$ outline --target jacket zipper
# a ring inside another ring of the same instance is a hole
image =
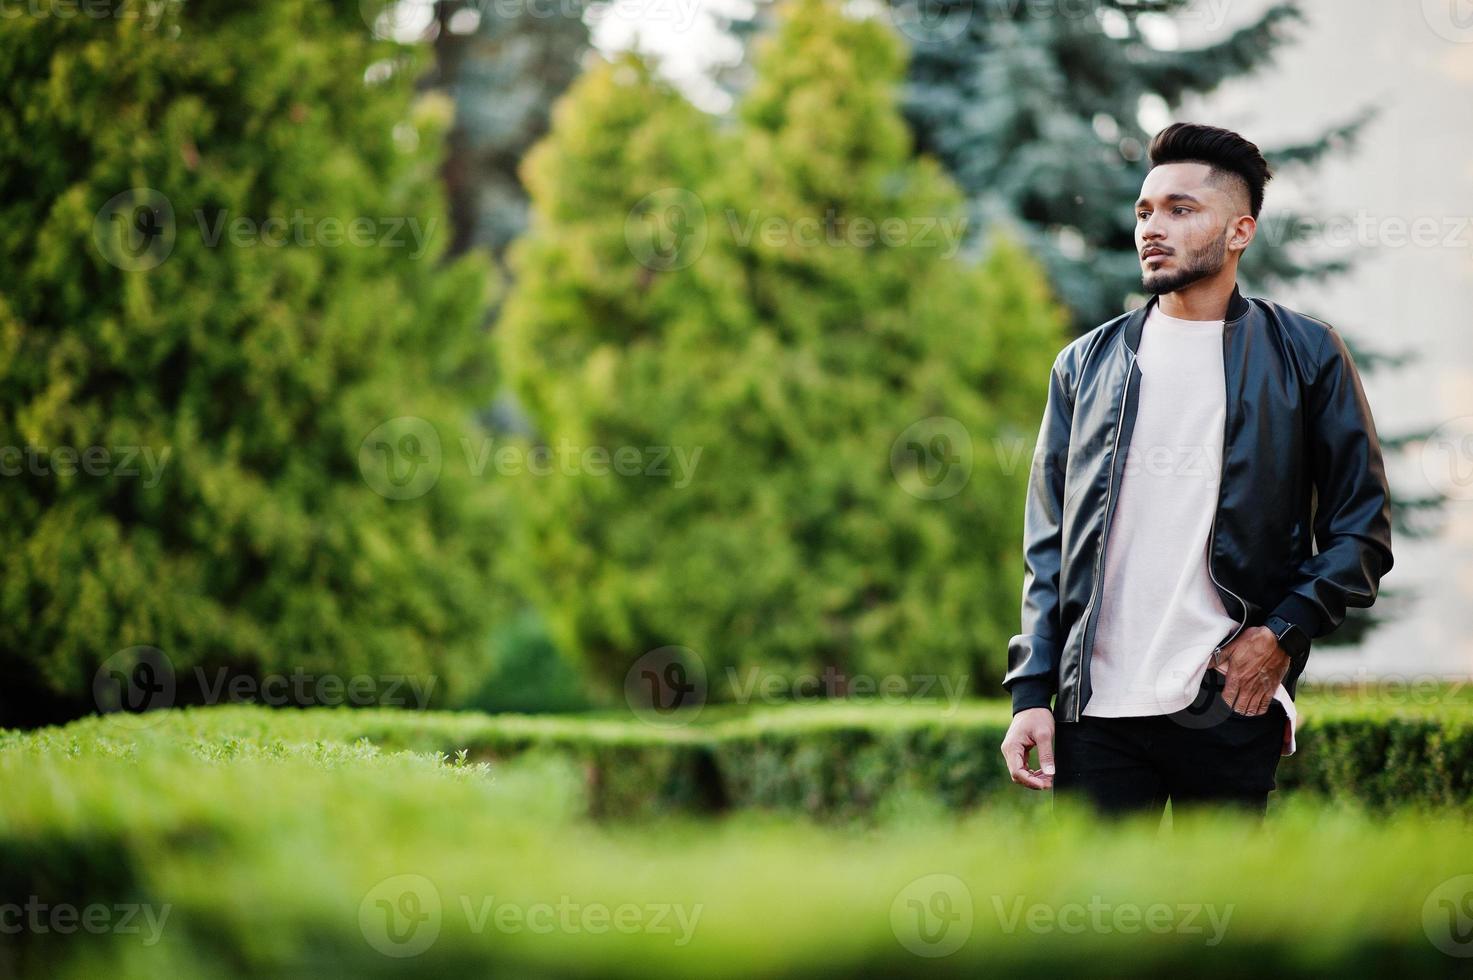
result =
[[[1214,649],[1214,654],[1233,641],[1246,626],[1248,615],[1248,603],[1218,581],[1212,567],[1215,550],[1215,530],[1218,514],[1221,507],[1222,484],[1224,479],[1228,444],[1228,412],[1225,401],[1224,420],[1224,435],[1219,467],[1219,485],[1217,491],[1217,499],[1210,531],[1207,561],[1209,576],[1215,585],[1233,597],[1242,606],[1243,614],[1239,625],[1229,637]],[[1226,333],[1224,343],[1226,347]]]
[[[1225,591],[1235,599],[1243,607],[1243,615],[1240,623],[1231,635],[1214,649],[1214,654],[1232,642],[1236,637],[1246,626],[1248,607],[1246,602],[1235,593],[1221,584],[1216,578],[1212,568],[1212,560],[1215,543],[1216,512],[1215,511],[1210,534],[1207,561],[1209,575],[1215,585]],[[1219,508],[1220,506],[1221,479],[1220,477],[1219,494]]]
[[[1115,428],[1107,487],[1106,507],[1099,548],[1097,552],[1094,580],[1090,601],[1086,611],[1086,641],[1092,640],[1093,628],[1093,615],[1100,587],[1105,549],[1107,545],[1114,486],[1114,470],[1128,399],[1130,382],[1137,356],[1127,348],[1129,358],[1119,414]],[[1080,717],[1084,678],[1090,649],[1082,649],[1080,669],[1080,689],[1076,695],[1073,720],[1077,722]],[[1087,642],[1086,647],[1093,645]]]

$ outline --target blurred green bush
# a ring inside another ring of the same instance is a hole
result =
[[[561,650],[577,660],[602,698],[616,696],[641,656],[675,646],[680,667],[714,701],[764,676],[781,683],[828,669],[841,680],[918,672],[992,685],[1002,678],[1008,636],[1016,630],[1023,492],[1049,363],[1065,341],[1063,318],[1032,259],[1000,236],[980,267],[956,257],[965,214],[955,188],[931,161],[914,157],[894,99],[903,64],[900,45],[881,23],[845,17],[833,0],[799,0],[786,6],[755,67],[756,79],[732,126],[722,129],[632,56],[591,69],[557,106],[551,133],[522,165],[535,220],[509,257],[516,279],[496,331],[503,372],[539,430],[522,449],[548,472],[518,475],[510,556]]]
[[[181,675],[197,665],[236,671],[434,676],[436,701],[467,691],[485,659],[484,639],[506,602],[492,575],[491,554],[501,536],[486,483],[446,465],[432,489],[413,499],[395,499],[377,450],[418,434],[430,467],[466,433],[495,386],[482,324],[492,283],[484,260],[438,261],[447,236],[437,171],[449,110],[432,99],[416,101],[417,52],[373,40],[357,4],[293,0],[136,4],[128,16],[56,12],[7,16],[0,39],[6,82],[0,129],[0,411],[7,470],[0,491],[0,721],[89,709],[95,670],[112,653],[141,644],[163,649]],[[47,695],[67,701],[63,708],[38,708]]]

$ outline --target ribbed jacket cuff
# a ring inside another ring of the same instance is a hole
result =
[[[1050,708],[1053,692],[1047,680],[1038,678],[1018,679],[1011,685],[1012,713],[1016,714],[1020,711],[1036,707]]]
[[[1313,603],[1297,593],[1290,593],[1271,613],[1297,626],[1308,638],[1313,639],[1319,635],[1321,618]]]

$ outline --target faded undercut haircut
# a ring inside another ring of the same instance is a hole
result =
[[[1234,132],[1222,128],[1178,121],[1155,134],[1147,151],[1151,168],[1168,163],[1200,163],[1208,165],[1214,171],[1209,181],[1219,186],[1228,185],[1246,191],[1251,215],[1257,220],[1263,202],[1265,185],[1272,177],[1269,167],[1256,145]]]

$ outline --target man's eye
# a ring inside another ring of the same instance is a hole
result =
[[[1137,214],[1138,219],[1144,220],[1149,213],[1145,211],[1138,211]]]
[[[1181,212],[1190,213],[1190,209],[1185,207],[1179,207],[1172,209],[1176,212]]]

